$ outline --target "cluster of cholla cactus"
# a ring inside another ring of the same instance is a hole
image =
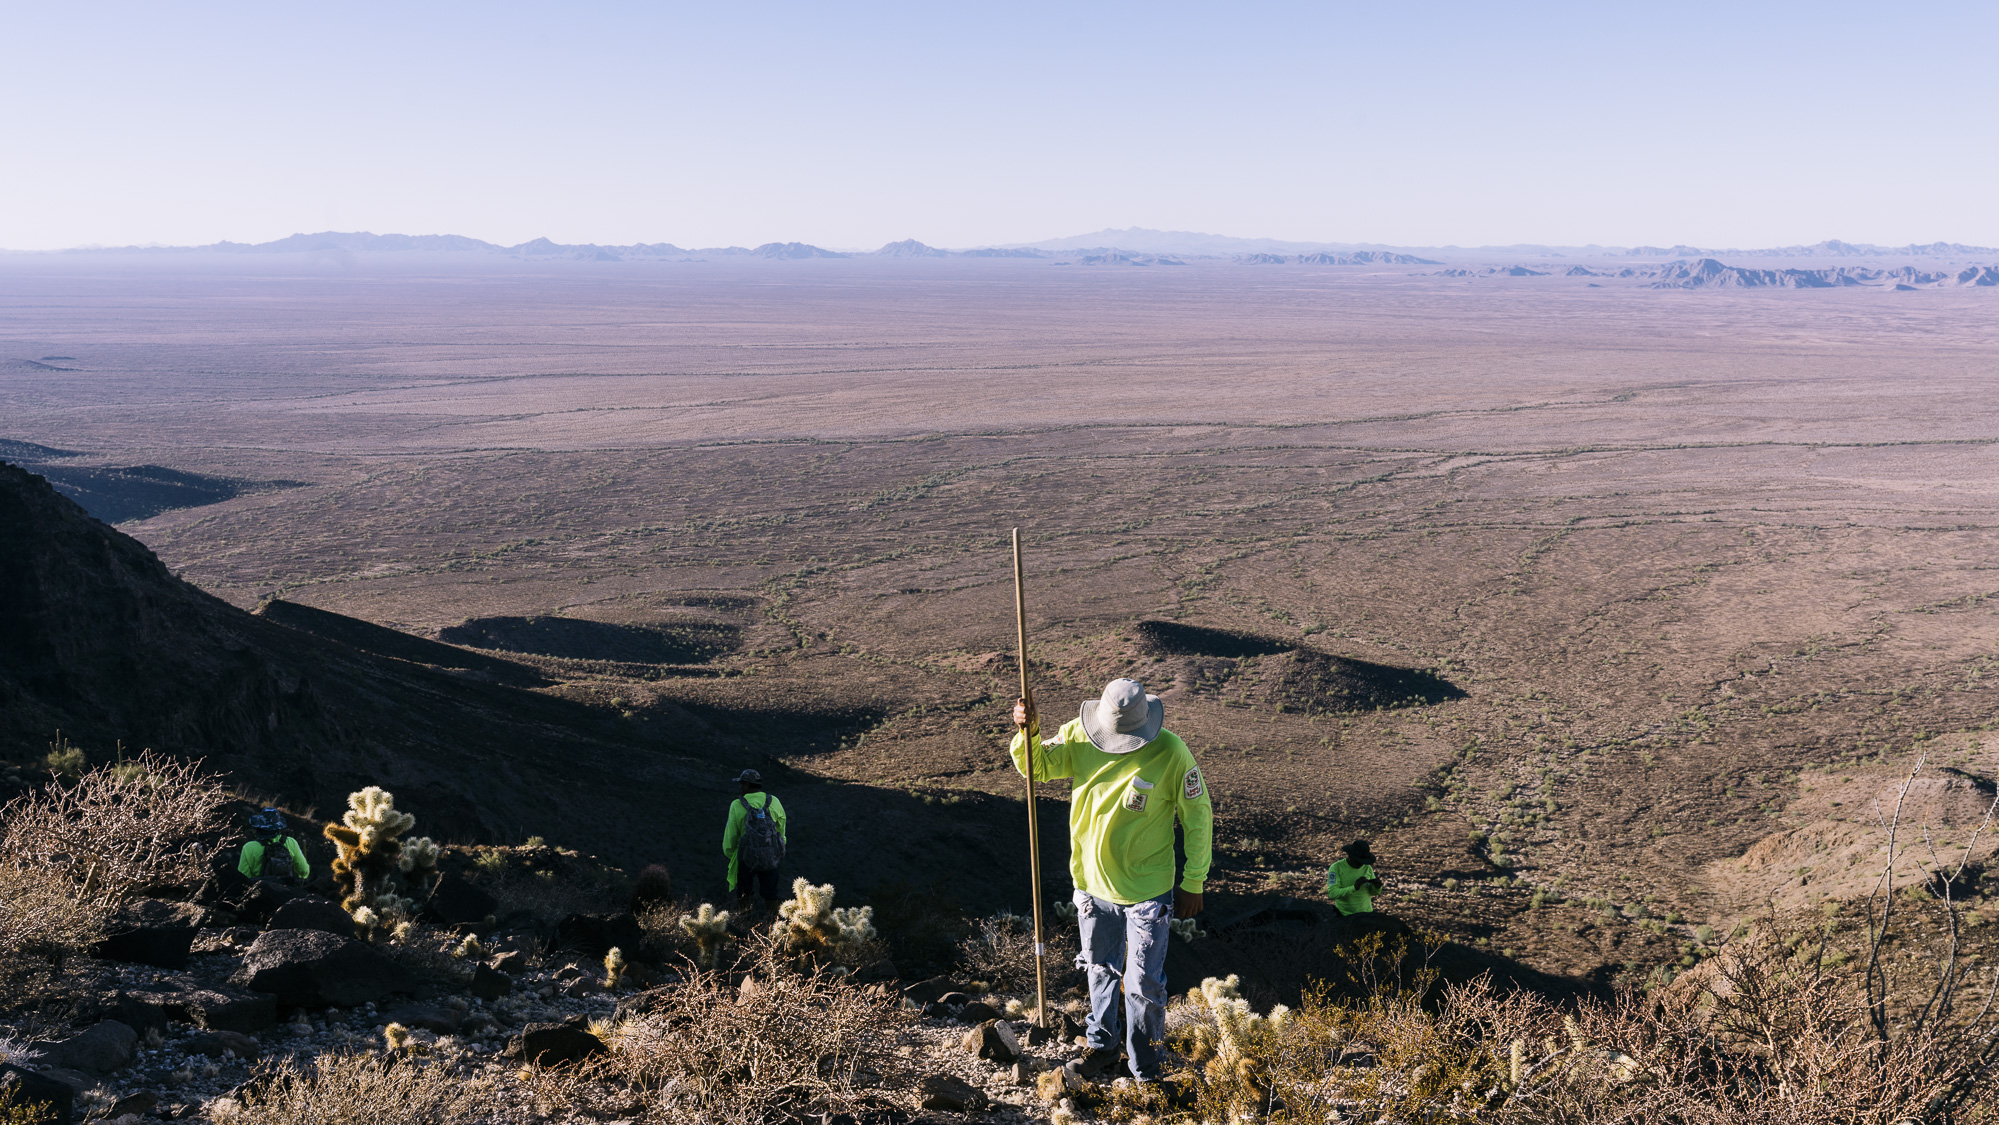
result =
[[[722,949],[735,940],[729,930],[730,912],[716,909],[712,904],[702,903],[695,913],[682,916],[679,920],[680,928],[695,940],[698,952],[698,962],[702,968],[713,969]]]
[[[621,949],[614,946],[609,949],[602,962],[606,974],[603,987],[612,990],[618,988],[623,979],[628,963]]]
[[[838,965],[854,968],[865,958],[878,934],[873,924],[873,908],[869,906],[841,909],[832,908],[836,888],[831,883],[815,886],[802,876],[793,883],[793,898],[779,906],[783,945],[795,956],[822,954]]]
[[[323,832],[338,848],[331,871],[343,890],[341,904],[355,920],[358,928],[371,937],[384,925],[394,929],[397,922],[413,912],[414,904],[397,891],[434,870],[441,848],[425,836],[405,842],[402,838],[414,824],[414,816],[395,810],[393,793],[372,785],[349,795],[348,808],[341,825],[328,825]]]
[[[1273,1006],[1267,1016],[1257,1015],[1240,993],[1240,977],[1232,973],[1227,979],[1208,978],[1186,995],[1185,1022],[1178,1031],[1190,1061],[1205,1065],[1212,1078],[1233,1077],[1248,1080],[1252,1072],[1270,1054],[1291,1013],[1283,1004]]]

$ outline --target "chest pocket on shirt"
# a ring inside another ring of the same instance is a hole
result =
[[[1122,807],[1128,811],[1142,812],[1146,809],[1151,791],[1155,785],[1139,776],[1134,776],[1122,800]]]

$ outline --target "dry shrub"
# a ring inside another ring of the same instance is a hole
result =
[[[843,976],[801,969],[783,946],[781,936],[762,931],[753,938],[743,965],[750,970],[737,984],[728,973],[694,969],[683,981],[654,992],[653,1012],[625,1021],[609,1037],[610,1053],[577,1068],[544,1074],[542,1082],[560,1084],[562,1099],[591,1111],[659,1121],[697,1121],[728,1125],[759,1125],[808,1119],[814,1114],[857,1113],[870,1104],[868,1090],[892,1075],[900,1062],[892,1047],[897,1028],[908,1018],[885,988],[850,984]]]
[[[136,758],[91,769],[69,785],[56,783],[15,799],[0,811],[6,827],[0,838],[0,865],[36,874],[71,889],[82,901],[107,905],[138,894],[195,886],[206,876],[208,860],[219,849],[228,795],[196,762],[181,762],[147,750]]]
[[[1175,1004],[1169,1015],[1169,1040],[1190,1057],[1202,1115],[1209,1120],[1349,1120],[1687,1123],[1691,1125],[1891,1125],[1903,1121],[1980,1121],[1999,1111],[1999,1039],[1983,1014],[1955,1020],[1908,1020],[1876,1034],[1864,974],[1828,953],[1830,928],[1773,916],[1699,972],[1652,996],[1632,992],[1570,1012],[1529,993],[1500,993],[1486,978],[1444,991],[1440,1004],[1423,1005],[1420,988],[1386,989],[1364,998],[1343,997],[1325,987],[1308,994],[1300,1009],[1265,1021],[1215,1002],[1216,988]]]
[[[1003,912],[974,921],[972,932],[957,943],[957,971],[969,979],[986,981],[994,991],[1020,993],[1032,991],[1037,986],[1032,917]],[[1071,926],[1044,922],[1045,953],[1042,962],[1051,980],[1069,972],[1078,952],[1078,938]]]
[[[0,864],[0,973],[12,974],[30,972],[36,961],[55,968],[99,938],[105,916],[104,911],[76,897],[69,887],[40,873]]]
[[[456,1075],[445,1065],[419,1060],[328,1053],[318,1057],[308,1069],[289,1059],[279,1064],[266,1085],[243,1096],[238,1109],[216,1118],[246,1125],[469,1125],[515,1119],[519,1113],[488,1080]]]

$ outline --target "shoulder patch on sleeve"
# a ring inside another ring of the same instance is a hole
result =
[[[1183,785],[1183,792],[1186,800],[1197,800],[1204,795],[1204,786],[1198,765],[1189,768],[1184,776]]]

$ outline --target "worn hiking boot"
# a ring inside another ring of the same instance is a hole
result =
[[[1115,1067],[1122,1057],[1122,1051],[1116,1047],[1092,1047],[1069,1064],[1084,1080],[1095,1081]]]

